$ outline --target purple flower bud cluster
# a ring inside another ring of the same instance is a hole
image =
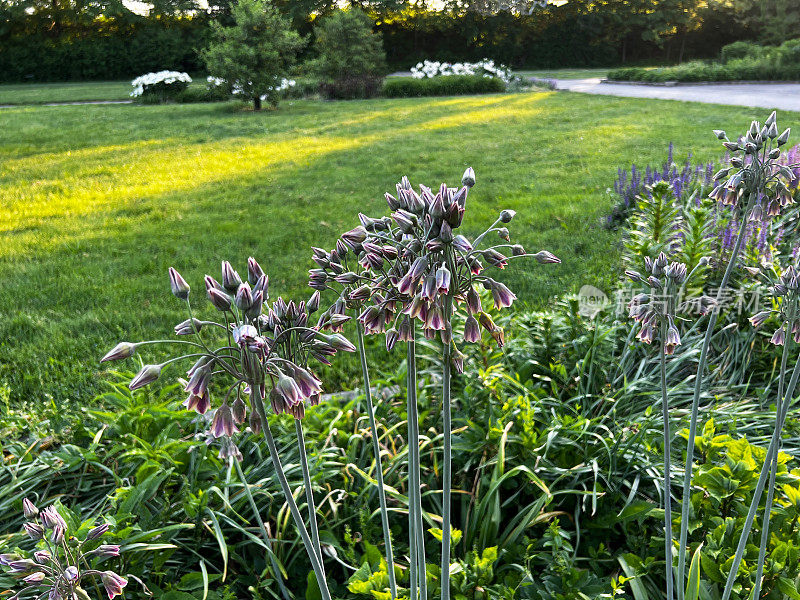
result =
[[[112,571],[98,571],[92,565],[104,559],[120,557],[120,546],[111,544],[96,543],[110,529],[106,523],[90,529],[80,540],[70,533],[67,522],[53,504],[40,511],[26,497],[23,501],[23,510],[26,520],[24,528],[29,537],[36,542],[39,548],[32,553],[33,558],[24,558],[15,554],[0,554],[0,566],[6,567],[9,573],[21,581],[22,587],[10,598],[17,600],[24,598],[47,598],[51,600],[70,600],[89,597],[83,588],[85,580],[94,580],[96,585],[98,580],[102,583],[109,600],[121,595],[128,582],[125,578]]]
[[[475,173],[470,167],[464,174],[460,189],[442,184],[435,190],[422,185],[416,191],[405,176],[396,186],[396,193],[384,195],[392,215],[375,218],[359,215],[360,225],[342,235],[331,252],[314,247],[312,258],[317,266],[309,272],[309,286],[316,290],[336,289],[341,296],[320,318],[319,327],[340,332],[349,308],[355,311],[367,334],[385,333],[387,349],[391,350],[398,341],[407,342],[414,338],[414,322],[419,322],[426,339],[440,338],[445,345],[453,343],[452,324],[453,313],[463,306],[465,315],[464,342],[479,342],[481,325],[501,346],[504,341],[503,332],[482,309],[478,288],[483,287],[491,296],[496,309],[511,307],[517,297],[506,285],[486,275],[487,268],[505,269],[511,259],[528,256],[544,264],[561,262],[552,253],[545,251],[529,255],[521,245],[511,244],[508,228],[499,225],[511,222],[516,213],[512,210],[503,210],[494,224],[476,239],[470,240],[459,232],[465,216],[469,191],[475,183]],[[481,244],[492,232],[502,243],[485,247]]]
[[[800,274],[794,266],[790,265],[781,272],[780,276],[771,282],[770,290],[773,298],[770,303],[770,309],[759,311],[748,319],[754,328],[760,328],[768,319],[775,317],[780,324],[770,339],[771,343],[778,346],[784,346],[787,336],[791,334],[794,343],[800,343],[800,315],[798,311],[798,300],[800,300]]]
[[[754,221],[761,221],[766,216],[778,216],[782,209],[794,202],[791,187],[794,179],[794,172],[790,167],[780,162],[782,153],[780,149],[788,140],[791,129],[786,129],[782,134],[778,133],[776,113],[772,112],[763,125],[754,120],[746,134],[737,141],[730,141],[724,131],[719,130],[715,131],[716,136],[723,141],[723,145],[731,154],[729,161],[730,166],[723,168],[714,175],[714,179],[717,184],[709,194],[710,198],[725,205],[737,206],[741,198],[745,199],[748,213],[742,216]]]
[[[636,295],[629,304],[629,316],[642,326],[636,338],[641,342],[651,344],[660,329],[663,335],[664,354],[672,355],[681,342],[680,334],[674,322],[678,292],[688,277],[685,264],[669,260],[662,251],[655,259],[645,256],[645,274],[630,270],[626,271],[626,276],[632,281],[643,285],[649,288],[649,292]]]
[[[179,360],[193,358],[194,362],[182,382],[187,396],[183,406],[204,416],[212,407],[211,390],[213,385],[227,385],[227,391],[210,419],[209,431],[213,438],[227,438],[239,432],[246,423],[257,433],[264,425],[253,404],[255,393],[260,401],[268,396],[276,414],[288,413],[298,419],[304,416],[306,401],[313,406],[319,402],[322,384],[309,365],[309,361],[330,365],[330,358],[340,351],[352,352],[355,348],[342,336],[323,333],[320,326],[309,319],[320,307],[320,293],[316,290],[308,300],[297,303],[279,298],[269,305],[269,279],[257,261],[251,257],[247,264],[247,278],[242,278],[229,261],[222,261],[220,281],[209,275],[204,277],[207,300],[224,318],[224,322],[206,321],[193,317],[189,303],[189,286],[175,269],[169,269],[170,286],[174,295],[187,303],[190,317],[174,327],[176,336],[194,336],[194,341],[165,340],[145,343],[173,343],[198,350],[155,365],[145,365],[129,384],[132,391],[157,381],[166,365]],[[138,344],[122,342],[102,359],[117,360],[132,356]],[[358,230],[342,237],[352,249],[362,241]],[[223,455],[236,456],[238,451],[223,441]],[[218,334],[216,343],[212,342],[214,332]]]

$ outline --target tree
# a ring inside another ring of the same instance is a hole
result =
[[[336,97],[370,96],[376,91],[386,68],[385,55],[381,36],[372,30],[373,20],[358,8],[351,8],[347,10],[338,10],[322,20],[316,31],[315,48],[319,57],[311,63],[312,70],[320,79],[328,95]]]
[[[260,110],[263,97],[275,107],[278,101],[278,93],[276,89],[287,74],[304,42],[298,34],[290,29],[289,23],[268,0],[239,0],[232,8],[233,25],[226,27],[216,23],[212,24],[212,41],[201,55],[212,75],[224,79],[232,89],[239,90],[243,97],[253,101],[254,109]]]

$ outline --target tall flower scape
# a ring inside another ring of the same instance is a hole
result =
[[[190,287],[175,269],[168,270],[173,295],[186,304],[188,318],[174,328],[178,338],[135,343],[121,342],[104,357],[104,361],[126,359],[148,344],[170,344],[186,351],[161,363],[144,366],[129,385],[133,390],[157,381],[164,369],[176,362],[191,364],[185,379],[186,407],[202,414],[213,410],[209,434],[222,440],[221,456],[236,461],[240,454],[232,438],[245,426],[264,436],[285,498],[303,542],[324,600],[331,599],[316,519],[302,424],[306,406],[318,404],[323,384],[316,371],[338,352],[357,350],[341,333],[348,321],[354,320],[371,428],[389,585],[388,597],[431,598],[433,584],[441,589],[441,598],[449,598],[451,473],[450,383],[453,369],[461,373],[465,357],[458,344],[478,342],[483,328],[502,347],[505,333],[481,307],[480,287],[489,293],[496,309],[509,307],[517,297],[507,286],[487,275],[491,269],[504,269],[511,260],[530,257],[541,263],[559,263],[559,259],[545,250],[531,255],[520,245],[512,243],[506,226],[514,217],[514,211],[503,210],[491,226],[472,241],[458,232],[465,217],[469,189],[476,183],[472,168],[465,171],[460,189],[443,184],[435,191],[422,185],[416,192],[406,177],[396,186],[396,195],[385,196],[392,215],[373,218],[359,214],[361,225],[343,234],[331,251],[314,248],[309,284],[315,290],[308,300],[297,303],[280,298],[268,304],[268,278],[254,258],[249,260],[244,281],[229,262],[222,262],[221,281],[205,276],[206,297],[220,317],[214,321],[195,318],[190,302]],[[388,350],[405,343],[408,369],[407,399],[409,458],[408,515],[409,533],[408,588],[399,586],[388,517],[374,404],[370,391],[364,335],[383,334]],[[436,583],[425,562],[425,536],[420,481],[419,419],[417,404],[416,343],[420,333],[427,339],[441,341],[444,446],[441,581]],[[304,520],[285,474],[270,428],[267,410],[294,418],[309,515]],[[314,321],[323,294],[333,290],[339,297]],[[453,339],[455,319],[464,319],[463,341]],[[273,555],[273,575],[280,580],[280,572]],[[222,390],[219,399],[212,400],[211,389]]]

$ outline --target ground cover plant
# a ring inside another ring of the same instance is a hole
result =
[[[488,176],[473,196],[477,218],[502,205],[517,210],[535,202],[539,210],[522,218],[518,241],[527,246],[548,247],[565,261],[558,273],[531,273],[510,266],[510,283],[523,303],[541,303],[562,290],[576,291],[585,282],[611,289],[616,234],[601,227],[613,199],[608,196],[618,165],[661,162],[664,140],[675,140],[681,153],[691,146],[698,162],[717,160],[720,154],[703,132],[715,126],[705,106],[539,93],[478,98],[375,100],[333,104],[308,101],[286,103],[279,111],[261,116],[241,112],[237,104],[28,108],[3,109],[7,125],[0,134],[3,164],[2,312],[2,380],[16,401],[51,395],[59,404],[90,399],[99,391],[98,368],[92,360],[108,335],[126,331],[143,339],[171,326],[177,315],[175,307],[159,299],[160,282],[151,269],[167,269],[178,247],[172,232],[181,231],[181,244],[192,257],[192,249],[212,248],[221,255],[246,259],[246,246],[276,268],[278,286],[293,295],[305,286],[306,253],[299,246],[313,244],[307,225],[322,232],[313,243],[329,246],[336,231],[346,227],[344,213],[356,214],[366,202],[378,202],[386,183],[361,168],[366,159],[385,171],[393,165],[424,181],[447,176],[426,159],[436,155],[458,163],[483,157]],[[747,118],[748,109],[719,107],[715,112],[724,127]],[[146,322],[134,317],[142,307],[132,291],[143,290],[153,308]],[[556,164],[551,157],[575,137],[584,139]],[[422,151],[416,156],[401,152],[399,140],[410,137]],[[355,382],[361,375],[355,360],[337,380]],[[282,245],[280,253],[263,249],[264,234]],[[570,180],[557,176],[565,163],[574,173]],[[220,225],[211,233],[203,224],[210,219]],[[102,289],[111,294],[113,302],[99,301]],[[343,210],[325,211],[328,202],[337,202]],[[456,138],[465,146],[457,157]]]

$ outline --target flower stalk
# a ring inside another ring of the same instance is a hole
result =
[[[667,346],[667,323],[662,321],[661,329],[660,378],[662,397],[664,477],[663,481],[664,509],[665,560],[666,594],[667,600],[672,600],[674,596],[673,587],[673,569],[672,565],[673,543],[672,513],[671,504],[671,434],[669,414],[669,407],[666,372]]]
[[[397,587],[394,569],[394,557],[389,524],[379,439],[371,390],[369,372],[365,350],[363,324],[357,319],[356,323],[357,337],[357,346],[360,360],[372,442],[373,452],[376,464],[376,478],[378,486],[378,492],[385,551],[390,587],[391,600],[397,599]]]
[[[237,474],[243,486],[247,498],[255,519],[258,523],[266,548],[266,552],[269,558],[274,576],[277,582],[284,600],[291,600],[291,597],[285,584],[283,572],[279,565],[277,558],[272,547],[272,543],[261,516],[240,463],[238,459],[234,457],[233,460]]]
[[[442,394],[443,436],[443,497],[442,520],[441,586],[441,600],[450,600],[450,557],[451,527],[452,461],[451,369],[452,347],[450,343],[445,343],[443,349]],[[446,323],[451,323],[452,317],[452,297],[448,294],[445,300],[444,310]]]
[[[295,419],[294,422],[303,477],[305,492],[309,515],[309,522],[311,537],[316,554],[324,575],[324,565],[321,548],[316,509],[308,464],[306,447],[302,423],[300,419]]]
[[[253,396],[256,411],[258,412],[262,422],[262,434],[266,441],[273,465],[287,503],[312,565],[323,600],[331,600],[331,595],[327,583],[322,565],[313,542],[310,537],[299,509],[295,501],[284,471],[280,457],[271,432],[263,400],[259,392]]]

